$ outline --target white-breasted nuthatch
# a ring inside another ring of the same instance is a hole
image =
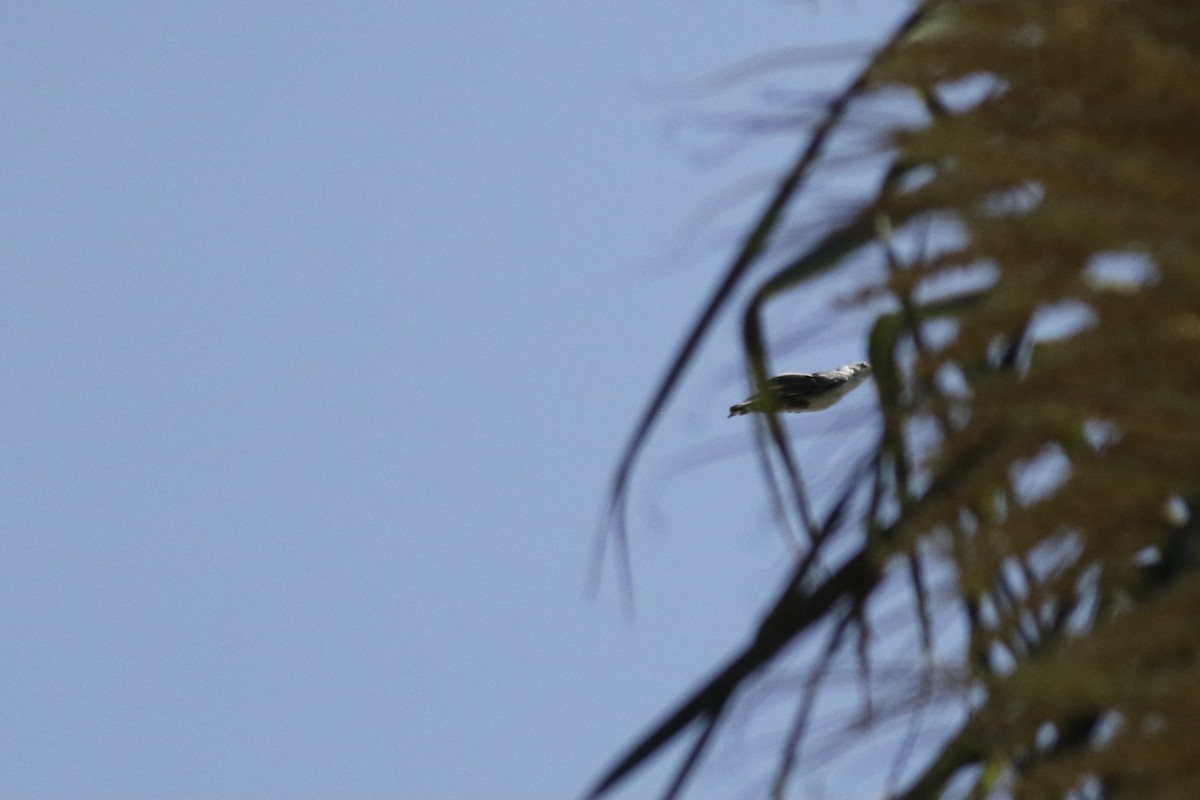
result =
[[[785,373],[767,380],[767,388],[775,396],[779,412],[800,412],[819,411],[830,407],[863,382],[871,374],[871,366],[865,362],[855,362],[830,371],[813,373]],[[767,405],[758,393],[731,407],[729,417],[766,410]]]

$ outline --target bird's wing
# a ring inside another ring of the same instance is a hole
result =
[[[804,373],[789,373],[779,375],[770,379],[768,384],[785,402],[789,399],[800,399],[809,398],[816,394],[835,388],[845,382],[845,377],[841,375],[831,375],[827,373],[808,374]]]

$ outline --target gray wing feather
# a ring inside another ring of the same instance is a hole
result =
[[[777,376],[768,380],[768,386],[774,391],[786,402],[790,400],[796,401],[811,397],[815,394],[835,388],[845,383],[847,379],[844,375],[824,373],[809,374],[803,373],[791,373]]]

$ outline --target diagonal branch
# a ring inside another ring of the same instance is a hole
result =
[[[927,12],[919,6],[897,28],[879,52],[857,76],[845,90],[831,100],[821,121],[768,202],[766,207],[745,239],[740,250],[681,345],[640,419],[621,456],[610,487],[606,524],[600,533],[603,538],[610,527],[617,540],[618,553],[627,553],[625,512],[628,489],[633,466],[659,415],[666,405],[695,354],[717,317],[752,266],[766,249],[792,199],[796,195],[852,101],[866,90],[876,63],[900,44]]]

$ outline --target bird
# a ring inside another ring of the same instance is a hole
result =
[[[786,373],[770,378],[766,383],[768,391],[775,396],[776,410],[780,412],[809,412],[827,409],[867,379],[872,369],[868,363],[859,361],[829,371],[812,373]],[[730,408],[729,417],[767,410],[768,404],[760,394],[755,394]]]

